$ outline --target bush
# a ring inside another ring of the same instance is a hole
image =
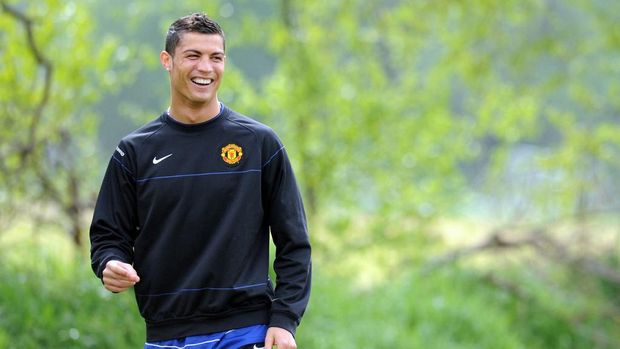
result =
[[[144,324],[137,311],[132,292],[113,294],[105,290],[90,269],[90,265],[84,255],[78,252],[64,236],[46,232],[43,239],[38,236],[28,236],[27,229],[21,226],[19,237],[10,242],[11,236],[3,236],[0,258],[0,348],[141,348],[144,343]]]
[[[575,282],[579,276],[559,268],[546,270],[554,277],[543,281],[525,268],[493,266],[490,271],[467,265],[447,266],[422,274],[414,263],[399,268],[370,283],[362,282],[364,275],[382,268],[380,264],[365,259],[355,267],[341,263],[328,263],[318,257],[315,262],[312,297],[307,313],[298,332],[297,339],[300,348],[427,348],[541,348],[620,348],[620,339],[615,332],[619,322],[607,320],[600,312],[617,298],[617,294],[595,282]],[[132,292],[113,294],[105,290],[91,272],[87,256],[77,251],[62,235],[46,234],[44,240],[21,235],[13,241],[0,240],[0,348],[139,348],[143,346],[145,335],[144,323],[138,312]],[[347,258],[363,259],[351,251]],[[367,270],[363,266],[372,264],[372,268]],[[548,285],[552,279],[557,285]]]

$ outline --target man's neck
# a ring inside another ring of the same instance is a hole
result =
[[[182,104],[181,105],[173,103],[168,109],[168,114],[177,121],[187,124],[195,124],[207,121],[217,116],[220,112],[220,104],[217,99],[208,105],[203,105],[193,106]]]

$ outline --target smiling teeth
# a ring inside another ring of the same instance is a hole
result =
[[[210,85],[213,81],[213,79],[193,78],[195,79],[192,79],[193,82],[200,85]]]

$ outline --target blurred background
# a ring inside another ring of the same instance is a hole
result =
[[[314,256],[313,295],[297,336],[299,348],[620,348],[620,49],[620,2],[613,0],[448,0],[439,1],[295,0],[182,1],[0,0],[0,348],[142,348],[145,330],[131,292],[116,295],[105,291],[90,269],[88,228],[103,173],[120,137],[159,115],[168,105],[168,79],[158,60],[168,25],[178,17],[201,10],[217,20],[226,31],[228,64],[219,99],[227,105],[273,127],[287,145],[307,207]]]

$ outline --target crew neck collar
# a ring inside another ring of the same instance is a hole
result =
[[[208,127],[214,124],[218,123],[219,120],[223,118],[227,111],[226,106],[220,102],[220,110],[218,114],[212,118],[206,121],[198,123],[192,124],[180,122],[171,115],[169,109],[166,110],[162,116],[165,122],[171,126],[178,129],[190,131],[195,130],[200,130]]]

